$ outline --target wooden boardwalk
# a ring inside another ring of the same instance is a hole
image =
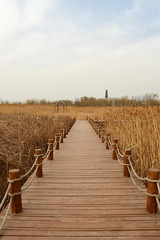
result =
[[[76,122],[63,144],[60,145],[60,150],[55,152],[55,156],[53,161],[48,161],[44,168],[44,177],[35,179],[32,185],[23,194],[23,212],[14,216],[10,216],[5,225],[1,239],[4,240],[44,240],[48,239],[59,240],[114,240],[118,239],[137,240],[160,240],[160,215],[151,215],[145,211],[146,200],[146,196],[134,188],[130,179],[122,177],[122,168],[116,160],[112,160],[110,150],[107,151],[87,121],[76,121]]]

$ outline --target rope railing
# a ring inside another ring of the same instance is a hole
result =
[[[120,163],[124,166],[126,165],[133,184],[134,184],[137,189],[143,192],[148,196],[156,199],[157,206],[160,211],[160,187],[159,185],[160,181],[159,179],[155,180],[151,179],[148,177],[140,177],[136,172],[133,166],[131,159],[131,155],[129,156],[128,157],[128,163],[126,164],[123,162]],[[156,183],[157,187],[157,190],[153,193],[148,192],[148,188],[146,188],[144,184],[145,182],[150,183]],[[125,157],[126,156],[121,154],[117,143],[117,159],[118,161],[120,157],[124,159]],[[134,177],[139,180],[143,182],[143,188],[139,186],[134,178]]]
[[[10,189],[11,183],[9,183],[7,189],[3,198],[0,204],[0,211],[2,209],[4,204],[6,200]]]
[[[157,188],[159,197],[156,197],[156,201],[158,209],[160,210],[160,183],[158,182],[159,183],[155,183],[157,184]]]
[[[116,160],[120,163],[119,164],[123,166],[123,176],[126,177],[130,177],[135,187],[142,192],[144,192],[147,196],[147,201],[146,208],[149,213],[157,213],[157,209],[159,209],[160,211],[160,170],[158,169],[149,169],[148,172],[148,176],[146,177],[140,177],[136,172],[132,163],[131,152],[131,150],[127,149],[124,154],[121,153],[118,144],[118,139],[115,139],[111,140],[110,132],[105,134],[105,129],[96,121],[88,117],[88,120],[91,125],[95,131],[98,135],[98,136],[102,138],[102,142],[106,142],[106,149],[111,149],[112,151],[112,160]],[[138,182],[141,181],[140,183]]]
[[[25,191],[27,188],[28,190],[28,188],[32,183],[37,173],[38,167],[40,165],[37,165],[35,170],[34,173],[33,173],[29,183],[25,186],[21,188],[21,192]]]
[[[60,143],[63,143],[63,138],[66,138],[66,136],[69,132],[76,120],[74,117],[72,121],[70,121],[69,126],[64,128],[65,129],[61,129],[60,133],[55,134],[55,137],[53,141],[53,139],[49,139],[47,144],[48,146],[46,151],[44,155],[41,149],[36,149],[34,155],[35,159],[31,167],[25,174],[21,175],[20,174],[20,170],[18,169],[13,169],[9,170],[8,186],[3,198],[0,204],[0,210],[3,210],[4,205],[8,197],[9,197],[9,203],[6,210],[4,217],[0,225],[0,232],[1,232],[3,228],[9,214],[11,208],[12,212],[12,213],[16,214],[22,211],[22,204],[21,195],[32,183],[35,177],[42,177],[43,175],[43,170],[42,166],[46,164],[48,160],[53,160],[54,158],[53,154],[54,150],[59,150],[59,147]],[[21,186],[21,180],[29,176],[32,172],[32,175],[27,184],[22,187]],[[15,191],[16,188],[16,193]]]
[[[10,209],[11,209],[12,198],[10,196],[10,200],[9,203],[7,207],[7,209],[1,224],[0,227],[0,235],[1,233],[1,232],[8,217]]]
[[[22,179],[28,176],[33,170],[36,165],[36,164],[38,157],[37,157],[34,162],[30,169],[27,171],[29,172],[27,172],[23,175],[21,175],[21,179]]]

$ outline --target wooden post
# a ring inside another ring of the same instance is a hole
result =
[[[63,143],[63,129],[60,130],[61,134],[61,139],[60,143]]]
[[[151,196],[148,196],[147,194],[147,207],[146,207],[148,212],[152,214],[158,213],[157,212],[157,205],[156,198]],[[160,172],[160,170],[152,168],[148,170],[148,178],[152,180],[159,180]],[[156,182],[152,182],[148,181],[147,184],[148,182],[148,187],[147,192],[150,194],[155,194],[157,195],[158,193],[157,184]]]
[[[64,138],[66,138],[67,132],[66,126],[64,129]]]
[[[21,190],[21,185],[20,174],[20,170],[18,169],[13,169],[9,170],[9,180],[11,180],[10,194],[13,195],[17,193],[19,193],[18,195],[12,196],[12,201],[11,205],[12,213],[15,214],[16,214],[22,211],[22,207]],[[13,181],[15,180],[17,179],[17,181]]]
[[[56,133],[55,137],[56,135],[56,148],[54,149],[59,150],[60,149],[59,146],[59,140],[60,138],[59,133]]]
[[[124,164],[129,164],[129,158],[131,155],[131,150],[127,149],[125,152],[123,160]],[[130,173],[129,173],[127,165],[124,165],[123,168],[123,176],[126,177],[130,177]]]
[[[109,141],[110,133],[107,133],[106,136],[106,148],[108,151],[110,144],[109,146]]]
[[[67,135],[69,132],[71,127],[71,123],[70,122],[67,130]]]
[[[38,164],[42,164],[42,149],[35,149],[35,157],[37,157],[37,162],[36,163]],[[36,173],[36,177],[43,177],[43,170],[42,165],[39,165]]]
[[[51,145],[49,147],[49,151],[48,160],[53,160],[54,159],[53,154],[53,148],[54,140],[52,139],[48,139],[48,145]]]
[[[99,126],[98,131],[98,135],[100,139],[101,137],[101,128]]]
[[[105,136],[105,130],[103,130],[102,133],[102,143],[106,142],[105,141],[104,134]]]
[[[112,148],[112,158],[113,160],[117,160],[117,156],[116,152],[118,143],[118,139],[113,139]]]
[[[63,128],[63,141],[65,137],[65,128]]]
[[[95,132],[96,134],[96,125],[97,124],[93,123],[93,129]]]
[[[65,128],[66,137],[67,136],[69,131],[67,125]]]

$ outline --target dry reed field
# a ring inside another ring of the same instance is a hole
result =
[[[60,108],[58,114],[52,105],[6,105],[2,104],[0,107],[0,115],[1,147],[0,153],[1,171],[1,181],[7,177],[6,172],[11,165],[15,167],[21,167],[22,171],[27,168],[29,168],[34,149],[38,147],[45,149],[47,140],[54,133],[60,128],[59,123],[66,124],[70,118],[75,117],[79,120],[84,120],[89,116],[94,119],[95,118],[106,120],[106,132],[110,132],[112,138],[119,138],[119,144],[122,154],[127,149],[132,149],[132,159],[135,169],[139,175],[143,177],[147,175],[148,168],[154,167],[160,169],[160,106],[151,107],[84,107],[68,106],[65,112]]]
[[[16,168],[20,169],[22,175],[23,174],[28,171],[33,163],[34,159],[34,152],[36,148],[41,148],[45,152],[47,148],[48,139],[54,138],[55,133],[60,132],[60,129],[64,129],[64,126],[68,126],[69,122],[72,119],[68,116],[61,116],[63,115],[56,116],[52,115],[48,116],[44,114],[45,115],[37,115],[34,109],[34,114],[18,113],[11,110],[9,115],[9,109],[16,109],[15,106],[9,106],[9,108],[6,105],[5,108],[6,113],[0,114],[0,175],[0,183],[1,187],[0,192],[0,199],[4,193],[7,186],[7,180],[8,170],[12,168]]]
[[[147,174],[149,168],[156,168],[160,169],[160,107],[131,107],[129,108],[118,108],[110,111],[106,113],[107,131],[111,133],[112,138],[118,138],[121,151],[123,152],[127,149],[132,149],[132,160],[136,171],[140,176],[145,177]]]
[[[135,169],[138,174],[142,177],[146,177],[148,172],[148,168],[156,168],[160,169],[160,106],[155,106],[153,107],[149,106],[137,107],[131,106],[133,107],[109,107],[95,108],[95,112],[92,112],[91,109],[86,109],[92,118],[101,119],[105,120],[106,124],[105,128],[107,133],[111,133],[111,139],[118,138],[119,142],[119,146],[122,153],[124,153],[126,149],[132,149],[132,161]]]

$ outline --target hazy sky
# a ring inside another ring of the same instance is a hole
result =
[[[0,99],[12,101],[23,101],[27,99],[45,99],[49,100],[70,99],[74,99],[84,96],[102,98],[105,96],[105,89],[108,89],[110,97],[133,96],[143,95],[147,93],[160,93],[160,0],[0,0]]]

